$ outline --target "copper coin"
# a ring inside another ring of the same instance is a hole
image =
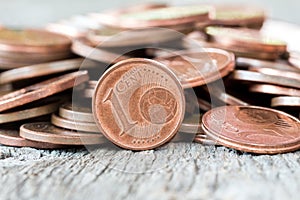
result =
[[[278,86],[274,85],[262,84],[254,84],[249,87],[249,91],[254,92],[270,94],[277,95],[297,96],[300,96],[300,90],[298,89],[291,88]]]
[[[182,34],[168,29],[162,29],[158,28],[154,29],[152,28],[146,29],[128,30],[126,31],[122,29],[115,29],[108,27],[104,27],[101,29],[89,31],[86,37],[94,46],[99,45],[102,47],[116,47],[137,46],[146,45],[155,43],[161,43],[177,39],[183,36]],[[178,26],[179,31],[182,30]],[[182,27],[183,30],[186,27]],[[152,37],[154,35],[157,37]]]
[[[218,43],[228,47],[233,46],[243,47],[249,49],[253,51],[269,52],[276,53],[274,52],[282,53],[286,52],[287,47],[286,43],[280,40],[274,39],[263,34],[256,30],[243,28],[235,28],[215,27],[211,26],[206,28],[206,33],[210,36],[212,40]]]
[[[242,27],[250,26],[254,24],[258,24],[262,25],[264,21],[265,17],[265,15],[264,10],[260,8],[247,5],[235,5],[225,4],[223,5],[216,5],[214,6],[215,10],[215,12],[210,15],[211,23],[212,24],[217,25],[238,26],[244,26]]]
[[[154,148],[160,146],[173,138],[180,126],[184,117],[185,107],[185,102],[184,93],[179,81],[175,75],[164,65],[153,60],[138,58],[121,61],[113,66],[99,79],[93,98],[93,112],[96,123],[103,134],[111,141],[117,145],[127,149],[138,150],[145,150]]]
[[[130,28],[134,29],[138,28],[159,27],[165,27],[192,23],[204,21],[208,20],[209,11],[212,9],[210,6],[182,6],[180,7],[170,7],[154,9],[143,11],[127,13],[122,15],[113,15],[102,13],[104,14],[94,14],[94,17],[98,19],[102,23],[109,26],[113,26],[121,28]]]
[[[4,51],[19,52],[30,52],[34,53],[47,52],[58,52],[65,51],[69,49],[71,45],[71,40],[65,36],[45,31],[41,30],[16,30],[0,29],[0,50]]]
[[[105,137],[101,134],[90,133],[84,132],[80,132],[72,131],[56,127],[51,124],[52,123],[46,122],[40,122],[36,123],[29,123],[25,124],[20,127],[20,135],[25,138],[33,141],[42,142],[46,142],[54,144],[69,145],[87,145],[100,144],[106,142]]]
[[[249,104],[227,93],[219,88],[211,86],[207,86],[209,87],[204,89],[208,92],[210,92],[208,93],[222,102],[228,105],[235,105],[244,106],[249,105]]]
[[[60,117],[74,121],[84,122],[88,122],[95,123],[92,112],[92,109],[88,107],[85,107],[76,105],[69,103],[62,105],[59,109],[59,115]]]
[[[248,58],[247,58],[240,57],[236,59],[236,62],[237,66],[241,67],[252,68],[270,68],[287,71],[292,71],[296,72],[299,71],[290,65],[284,63],[267,61],[260,60]]]
[[[236,70],[232,73],[231,77],[232,79],[244,81],[254,82],[263,83],[272,84],[290,87],[299,88],[300,88],[300,81],[295,79],[291,79],[279,76],[275,76],[263,74],[256,72],[247,71],[243,70]]]
[[[233,54],[223,50],[212,48],[205,48],[202,50],[191,50],[175,52],[169,55],[163,56],[156,58],[156,60],[165,64],[177,75],[180,81],[184,88],[187,88],[199,86],[212,82],[221,78],[229,74],[234,68],[234,63],[235,59]]]
[[[2,128],[4,127],[0,128],[0,144],[17,147],[30,147],[42,149],[56,149],[65,148],[65,146],[61,145],[34,141],[28,140],[24,138],[20,137],[19,132],[20,131],[9,128]]]
[[[260,73],[269,75],[278,76],[290,79],[295,79],[300,80],[300,73],[287,71],[281,70],[270,68],[251,68],[250,66],[249,70],[252,71],[260,72]]]
[[[84,82],[88,80],[88,76],[87,71],[78,71],[50,79],[24,88],[7,94],[1,97],[0,98],[0,112],[19,106],[44,98],[63,91],[71,88]]]
[[[16,69],[14,69],[0,73],[0,84],[10,83],[13,82],[32,78],[37,77],[53,74],[67,71],[72,70],[79,69],[84,59],[80,58],[76,58],[78,59],[74,59],[59,61],[47,63],[38,64],[30,66],[23,67]]]
[[[190,116],[186,117],[185,117],[183,121],[179,130],[179,132],[189,133],[194,134],[199,133],[203,133],[203,131],[201,125],[201,121],[202,115],[199,113],[197,113]]]
[[[298,150],[300,147],[300,121],[296,118],[283,112],[272,109],[254,106],[222,106],[224,107],[215,108],[204,114],[202,120],[203,124],[202,128],[208,136],[217,141],[218,143],[228,147],[243,151],[261,154],[272,154],[283,153]]]
[[[295,51],[293,52],[289,52],[289,56],[288,60],[290,64],[291,63],[294,67],[296,67],[299,72],[300,68],[300,54],[299,52],[295,52]]]
[[[23,120],[37,117],[49,114],[51,114],[57,110],[59,106],[62,101],[61,101],[57,99],[55,100],[51,102],[52,101],[49,102],[45,105],[40,106],[36,106],[36,107],[18,111],[6,113],[1,113],[0,116],[0,124],[11,122],[19,121]]]
[[[274,107],[284,106],[285,107],[300,107],[300,97],[288,96],[279,96],[281,97],[276,97],[272,98],[271,102],[271,106]]]
[[[52,114],[51,121],[52,124],[58,127],[64,128],[66,129],[79,131],[88,132],[99,133],[99,130],[97,126],[94,122],[83,122],[76,120],[76,121],[74,120],[66,119],[56,115],[57,114]]]
[[[196,134],[195,139],[194,137],[194,142],[197,143],[204,145],[219,145],[216,143],[217,142],[207,136],[206,134]]]
[[[90,59],[96,61],[107,63],[111,63],[116,62],[129,58],[129,57],[122,55],[117,54],[109,51],[97,48],[94,48],[87,40],[83,39],[76,39],[78,40],[74,40],[71,48],[74,53],[83,57],[89,58]]]

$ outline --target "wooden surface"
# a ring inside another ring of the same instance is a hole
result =
[[[13,199],[65,199],[76,199],[80,200],[93,199],[141,199],[145,200],[152,199],[158,200],[165,199],[272,199],[299,199],[300,183],[300,151],[281,155],[255,155],[238,152],[224,147],[204,146],[199,144],[179,143],[172,143],[154,151],[134,152],[116,149],[108,146],[103,146],[96,150],[90,152],[84,149],[52,150],[38,150],[30,148],[17,148],[0,146],[0,171],[1,175],[0,184],[0,200]]]

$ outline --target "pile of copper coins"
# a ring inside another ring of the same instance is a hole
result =
[[[110,144],[129,150],[145,150],[154,149],[170,142],[195,142],[201,145],[220,145],[241,151],[259,154],[274,154],[290,152],[300,149],[300,43],[294,44],[293,36],[300,34],[300,27],[295,25],[267,18],[266,12],[260,8],[248,5],[200,5],[178,6],[162,4],[144,4],[131,7],[78,16],[55,23],[49,24],[42,30],[29,29],[17,30],[1,27],[0,35],[0,143],[4,145],[47,149],[83,146]],[[284,29],[284,36],[277,30]]]

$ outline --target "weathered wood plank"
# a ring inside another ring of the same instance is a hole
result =
[[[114,149],[109,147],[103,147],[91,153],[83,149],[57,150],[40,150],[25,148],[0,147],[0,199],[113,199],[244,199],[298,199],[300,188],[300,151],[281,155],[260,155],[244,154],[224,147],[204,146],[197,144],[190,144],[178,143],[168,145],[155,151],[134,152]],[[150,170],[153,172],[140,173]]]

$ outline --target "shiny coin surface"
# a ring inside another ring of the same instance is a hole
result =
[[[254,72],[243,70],[236,70],[232,73],[231,77],[232,79],[244,81],[255,82],[262,83],[273,84],[290,87],[299,88],[300,88],[300,81],[295,79],[291,79],[279,76],[275,76],[263,74],[262,73]]]
[[[54,144],[71,145],[87,145],[100,144],[106,142],[106,141],[105,137],[101,134],[100,134],[81,132],[72,131],[60,128],[57,127],[48,122],[39,122],[37,123],[31,123],[25,124],[20,127],[20,135],[25,138],[34,141],[42,142],[46,142]]]
[[[73,130],[87,132],[99,133],[100,132],[96,124],[95,123],[87,122],[81,122],[77,120],[72,120],[66,119],[56,115],[57,114],[53,114],[51,118],[51,123],[56,126],[59,127],[71,130]]]
[[[156,61],[147,59],[136,58],[119,62],[110,68],[99,80],[93,98],[93,112],[96,123],[103,134],[111,141],[117,145],[127,149],[140,150],[152,149],[170,141],[179,129],[183,119],[185,110],[185,102],[183,90],[177,77],[164,65]]]
[[[0,144],[17,147],[29,147],[43,149],[56,149],[65,148],[65,146],[61,145],[48,143],[32,141],[21,137],[19,134],[19,130],[16,130],[11,128],[7,128],[1,127],[0,130]]]
[[[298,89],[291,88],[279,86],[266,84],[254,84],[249,87],[249,91],[254,92],[269,94],[278,95],[296,96],[300,96],[300,90]]]
[[[74,121],[87,122],[95,123],[92,112],[92,109],[88,107],[84,107],[76,105],[70,103],[66,103],[68,104],[65,104],[59,108],[59,115],[60,117]]]
[[[300,73],[287,71],[281,70],[270,68],[251,68],[250,66],[249,70],[252,71],[260,72],[260,73],[274,76],[278,76],[290,79],[293,79],[300,80]]]
[[[252,106],[223,106],[211,110],[204,114],[202,119],[203,125],[202,127],[206,134],[218,143],[224,146],[247,152],[251,152],[261,154],[274,154],[288,152],[298,150],[300,147],[300,121],[296,118],[283,112],[267,108]]]
[[[78,71],[50,79],[24,88],[16,91],[12,92],[0,97],[0,112],[35,101],[58,93],[71,88],[82,83],[87,81],[89,79],[87,71]]]
[[[14,69],[0,73],[0,84],[10,83],[12,82],[33,78],[48,75],[67,71],[72,70],[79,69],[84,59],[80,58],[76,59],[74,59],[59,61],[46,63],[38,64],[30,66],[23,67],[16,69]]]
[[[157,56],[156,60],[166,65],[179,77],[180,81],[184,88],[187,88],[199,86],[212,82],[221,78],[229,74],[233,70],[235,65],[234,63],[235,59],[233,54],[223,50],[212,48],[205,48],[202,50],[194,50],[174,52],[169,55],[158,57]]]
[[[273,107],[280,107],[278,106],[287,107],[300,107],[300,97],[286,96],[279,96],[281,97],[276,97],[272,98],[271,105]]]
[[[67,37],[57,34],[41,30],[18,30],[0,29],[0,50],[4,51],[19,52],[29,52],[33,53],[34,52],[38,53],[45,52],[59,52],[64,51],[69,49],[71,45],[71,40]]]

